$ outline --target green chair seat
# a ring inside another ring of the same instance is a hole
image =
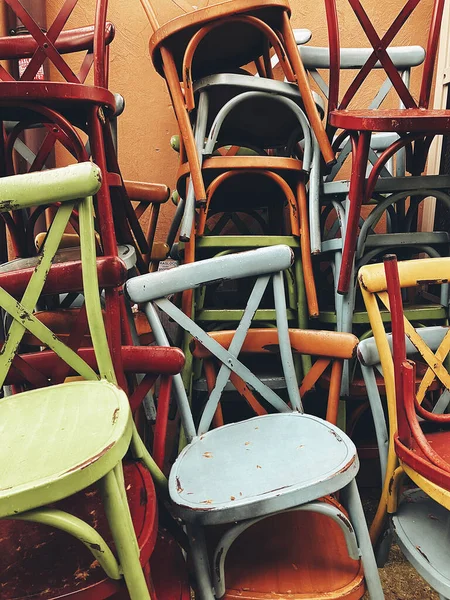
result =
[[[41,389],[24,392],[0,400],[0,437],[2,441],[0,449],[0,517],[4,518],[54,502],[83,489],[102,478],[120,462],[128,449],[132,433],[132,421],[127,395],[114,385],[103,380],[72,382]]]

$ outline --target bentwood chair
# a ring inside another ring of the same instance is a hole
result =
[[[65,0],[58,3],[59,10],[47,32],[43,32],[19,0],[6,0],[5,5],[22,24],[28,33],[0,38],[0,56],[11,68],[0,67],[0,99],[2,103],[2,120],[16,124],[7,136],[4,153],[7,169],[6,174],[12,174],[12,149],[21,133],[28,128],[39,125],[44,127],[45,133],[30,170],[40,170],[47,160],[57,139],[67,145],[67,138],[52,114],[52,110],[68,122],[74,130],[78,128],[87,134],[90,153],[105,175],[102,185],[96,196],[96,213],[101,223],[101,235],[106,254],[117,255],[116,242],[133,244],[137,248],[138,267],[145,272],[145,267],[139,255],[148,253],[148,247],[123,184],[118,164],[110,123],[122,109],[118,97],[108,89],[109,45],[114,38],[114,26],[106,20],[108,0],[96,0],[91,9],[92,22],[86,27],[70,29],[71,19],[78,2],[74,0]],[[47,111],[38,118],[32,108],[42,106]],[[13,65],[22,58],[25,66],[17,71]],[[77,152],[69,146],[69,152]]]
[[[132,302],[143,303],[158,345],[169,345],[156,310],[161,310],[196,339],[193,351],[220,363],[216,378],[208,375],[211,392],[203,410],[193,416],[180,376],[174,376],[174,385],[187,444],[172,467],[169,478],[169,492],[174,512],[185,521],[190,539],[190,552],[195,570],[200,599],[221,598],[226,592],[224,569],[226,555],[234,540],[253,525],[271,515],[275,524],[292,510],[319,512],[330,517],[329,526],[341,522],[334,508],[318,500],[341,489],[341,501],[345,498],[351,527],[341,528],[350,557],[355,557],[353,543],[359,546],[366,582],[371,598],[384,598],[382,591],[355,482],[358,458],[352,441],[332,423],[303,413],[298,384],[293,366],[292,346],[308,353],[317,353],[320,357],[303,382],[306,390],[329,363],[333,354],[327,350],[339,348],[338,334],[306,331],[297,332],[288,330],[282,271],[292,264],[292,252],[287,246],[275,246],[206,260],[128,280],[125,289]],[[216,281],[240,279],[249,276],[257,278],[249,296],[247,307],[235,332],[228,333],[225,340],[221,334],[208,334],[171,302],[168,295]],[[247,345],[257,351],[279,351],[290,405],[252,373],[239,356]],[[221,425],[220,397],[230,378],[249,403],[257,408],[257,416],[238,422]],[[277,318],[277,332],[251,331],[252,318],[269,283],[275,298]],[[205,538],[209,525],[231,525],[215,546],[214,558],[208,555]],[[358,598],[364,593],[357,576],[356,563],[344,588]],[[339,597],[339,590],[326,588],[323,581],[316,597]],[[354,347],[356,339],[348,335],[340,338],[344,355]],[[299,579],[296,584],[300,598],[302,582],[302,555],[298,555]],[[333,379],[332,394],[337,405],[340,384]],[[313,569],[326,563],[319,554]],[[239,593],[250,598],[251,592],[241,588]],[[342,361],[338,360],[334,369],[340,369]],[[288,547],[281,542],[280,553]],[[250,555],[256,547],[240,556]],[[262,414],[265,409],[272,414]]]
[[[55,598],[67,593],[68,568],[56,560],[53,566],[63,571],[62,580],[56,581],[47,557],[48,570],[43,569],[42,555],[56,547],[44,542],[52,527],[70,535],[91,552],[90,560],[74,561],[87,566],[80,576],[89,582],[84,590],[72,566],[72,591],[84,598],[105,598],[126,588],[132,599],[150,598],[147,579],[142,570],[153,548],[156,534],[155,494],[153,484],[146,470],[137,464],[130,463],[126,470],[130,501],[128,505],[121,462],[131,447],[137,457],[154,475],[162,488],[166,480],[146,450],[133,422],[131,406],[126,394],[118,388],[102,318],[96,260],[92,196],[101,185],[101,173],[96,165],[86,162],[61,169],[1,178],[0,211],[12,211],[58,203],[39,262],[26,273],[15,271],[0,276],[0,306],[13,319],[3,343],[0,368],[0,383],[9,393],[26,380],[28,391],[6,395],[0,402],[2,439],[0,513],[2,567],[12,576],[2,586],[2,597],[16,598],[18,593],[29,593],[26,583],[43,598]],[[66,283],[83,292],[89,332],[93,348],[78,350],[73,337],[66,344],[34,315],[34,309],[42,293],[53,293],[64,278],[64,269],[52,263],[70,217],[75,208],[78,214],[81,255],[81,265],[70,271]],[[40,340],[41,350],[27,355],[19,351],[26,331]],[[118,560],[95,525],[102,521],[101,532],[111,531]],[[159,365],[177,362],[175,355],[169,358],[165,347]],[[107,577],[88,572],[96,560]],[[31,552],[17,554],[16,541],[21,541]],[[75,375],[83,380],[58,383],[58,378]],[[65,546],[71,550],[65,558],[74,557],[73,546],[66,539]],[[97,484],[104,499],[100,502],[92,484]],[[181,352],[178,363],[172,373],[180,371],[183,361]],[[144,511],[144,497],[151,502]],[[141,363],[153,357],[141,355]],[[37,561],[34,567],[29,563],[30,556]],[[45,585],[45,572],[49,578]]]
[[[371,339],[362,350],[362,360],[368,364],[364,368],[375,416],[382,432],[382,409],[373,384],[370,366],[381,360],[387,387],[395,387],[395,432],[392,441],[400,466],[392,473],[385,473],[391,481],[388,508],[393,533],[406,556],[419,572],[439,593],[442,599],[450,597],[450,580],[445,566],[449,551],[446,525],[449,521],[448,483],[438,474],[442,468],[448,471],[448,434],[447,427],[449,395],[448,391],[449,377],[445,365],[448,352],[448,327],[432,327],[414,330],[403,316],[401,286],[408,286],[424,272],[421,264],[398,263],[402,271],[399,277],[396,257],[388,254],[385,258],[385,276],[382,271],[362,272],[362,277],[388,301],[392,318],[392,335],[386,336],[386,344],[375,336],[379,352]],[[448,271],[449,262],[438,259],[431,266],[429,260],[427,285],[442,284],[442,275]],[[402,493],[402,483],[406,473],[419,489],[408,489]],[[417,372],[415,363],[406,359],[407,355],[419,360]],[[388,394],[388,411],[392,415],[391,399]],[[389,360],[391,366],[387,372],[384,368]],[[384,455],[389,461],[389,452]],[[388,290],[387,298],[383,288]]]
[[[428,108],[442,16],[444,0],[436,0],[426,22],[423,12],[419,15],[418,28],[429,31],[419,97],[416,101],[399,74],[387,50],[413,12],[418,16],[420,2],[410,0],[403,6],[390,26],[382,25],[386,32],[381,38],[359,0],[348,0],[372,47],[373,51],[346,91],[339,98],[340,55],[339,30],[335,0],[327,0],[326,4],[329,33],[331,65],[330,74],[330,96],[327,122],[332,130],[341,129],[350,133],[353,165],[349,193],[349,207],[347,228],[343,251],[343,256],[338,285],[338,292],[344,295],[348,292],[357,237],[361,205],[369,201],[381,172],[390,158],[402,148],[406,149],[406,170],[416,176],[421,175],[424,170],[430,144],[435,135],[446,134],[449,128],[449,113],[445,110],[432,110]],[[381,64],[404,107],[400,109],[371,110],[350,108],[349,104],[355,97],[378,60]],[[366,179],[366,170],[372,132],[395,133],[400,137],[383,151]]]
[[[321,243],[323,235],[322,208],[329,209],[331,201],[340,201],[345,208],[349,189],[348,175],[345,170],[351,153],[351,145],[348,132],[343,132],[339,135],[333,137],[332,144],[336,152],[336,163],[329,172],[324,175],[320,165],[320,152],[315,141],[314,155],[309,186],[311,253],[316,254],[324,250]],[[329,75],[331,63],[329,48],[299,45],[299,52],[312,83],[328,105],[330,92],[329,85]],[[418,45],[389,48],[388,53],[394,65],[406,86],[410,87],[411,70],[424,62],[425,50]],[[405,153],[403,149],[397,153],[381,171],[374,195],[400,191],[400,183],[405,174]],[[342,76],[359,71],[370,56],[371,48],[340,48],[339,68]],[[375,163],[381,152],[398,139],[397,133],[377,133],[372,135],[368,154],[369,164]],[[393,83],[387,77],[380,85],[374,86],[376,91],[369,98],[373,98],[368,106],[371,111],[384,108],[389,98]],[[382,64],[378,61],[373,67],[374,71],[383,69]]]
[[[385,449],[381,451],[386,469],[382,496],[371,530],[372,539],[376,543],[384,529],[387,513],[391,513],[394,530],[408,558],[431,585],[445,597],[449,596],[448,577],[440,562],[443,556],[434,555],[428,548],[428,542],[444,551],[448,543],[435,528],[427,529],[429,522],[435,517],[446,520],[444,508],[449,509],[447,446],[449,437],[445,427],[448,416],[442,413],[448,405],[449,376],[445,365],[448,352],[448,328],[434,327],[416,330],[403,314],[401,295],[395,289],[422,288],[422,294],[435,294],[438,287],[447,287],[450,258],[438,258],[398,262],[398,278],[395,282],[395,264],[392,258],[388,260],[385,275],[383,265],[369,265],[361,268],[359,276],[363,295],[369,315],[385,384],[389,433],[383,432],[379,403],[370,381],[368,387],[379,427],[379,439]],[[420,357],[420,368],[415,375],[412,367],[408,372],[408,388],[399,387],[401,382],[396,375],[397,367],[404,363],[403,371],[410,363],[405,362],[406,353]],[[368,339],[362,347],[361,359],[368,365],[363,370],[366,377],[371,365],[377,361]],[[409,492],[411,497],[402,498],[400,493],[404,473],[428,496],[418,492]],[[380,310],[379,301],[391,312],[393,335],[387,337]],[[414,503],[417,507],[410,512],[407,506]],[[397,361],[400,353],[404,361]],[[388,295],[387,288],[395,291]],[[405,343],[405,331],[409,341]],[[420,423],[417,414],[424,419]]]
[[[287,81],[297,83],[307,115],[318,140],[326,162],[333,163],[334,156],[307,82],[306,74],[297,51],[295,39],[289,22],[290,10],[286,0],[253,0],[249,3],[234,0],[208,5],[204,1],[199,8],[186,1],[173,3],[187,14],[176,16],[161,26],[151,5],[147,0],[141,0],[154,33],[150,41],[150,53],[155,69],[166,79],[192,174],[192,182],[196,201],[201,203],[206,201],[206,190],[202,179],[197,146],[188,113],[195,109],[194,82],[200,78],[216,73],[232,73],[251,62],[256,62],[261,76],[273,78],[270,62],[269,48],[273,48],[280,59]],[[172,4],[165,8],[175,8]]]

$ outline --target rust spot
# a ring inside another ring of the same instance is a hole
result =
[[[269,352],[274,353],[279,353],[279,345],[277,344],[270,344],[263,346],[263,349]]]
[[[179,477],[177,475],[176,480],[176,484],[177,492],[180,493],[183,491]]]
[[[114,442],[104,448],[98,453],[94,456],[75,466],[68,470],[63,474],[69,473],[89,467],[90,465],[94,463],[98,460],[110,450],[115,444]]]
[[[423,551],[420,546],[416,546],[416,548],[420,554],[424,557],[427,562],[430,563],[430,562],[427,556]]]
[[[437,279],[423,280],[419,280],[417,281],[418,285],[425,284],[440,284],[447,283],[448,281],[447,277],[446,279]]]
[[[368,289],[364,282],[364,280],[362,276],[360,275],[358,278],[359,283],[361,288],[367,291],[368,291]]]
[[[230,500],[233,501],[236,499],[235,496],[230,496]]]
[[[329,433],[332,435],[336,438],[338,442],[342,442],[342,438],[337,434],[337,432],[331,429],[330,428]]]
[[[203,504],[212,504],[213,501],[210,499],[208,499],[201,502]]]
[[[261,469],[262,467],[260,465],[256,465],[257,470],[258,469]]]
[[[204,458],[212,458],[213,456],[214,455],[210,452],[205,452],[203,455]]]
[[[93,550],[100,552],[105,552],[100,548],[102,547],[98,544],[93,543],[89,543],[89,547]]]
[[[1,202],[0,203],[0,212],[9,211],[15,210],[17,208],[16,204],[14,200],[5,200]]]
[[[187,88],[190,88],[190,70],[191,69],[187,68],[185,70],[185,77]]]
[[[247,442],[249,441],[245,442],[245,446],[247,446],[251,444],[251,442]]]
[[[350,522],[345,516],[341,514],[337,514],[337,518],[341,520],[341,521],[349,531],[351,533],[353,533],[353,528]]]
[[[219,552],[217,554],[215,565],[215,570],[216,576],[218,581],[220,581],[220,564],[221,558],[223,554],[224,550],[222,547]]]
[[[339,473],[343,473],[347,471],[354,463],[355,461],[355,457],[353,457],[352,460],[340,470]]]
[[[113,413],[112,419],[112,423],[113,425],[117,422],[119,415],[120,409],[118,408],[116,408]]]

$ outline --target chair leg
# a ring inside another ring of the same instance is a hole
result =
[[[121,477],[117,478],[116,471],[112,470],[104,477],[101,484],[106,514],[116,547],[127,588],[131,600],[150,600],[150,595],[145,577],[139,559],[138,546],[128,507],[124,507],[124,497],[119,488]]]
[[[161,53],[166,81],[171,97],[175,113],[187,156],[190,168],[191,176],[195,193],[195,198],[197,202],[206,202],[206,195],[193,132],[186,107],[184,101],[176,68],[171,54],[166,48],[162,47]]]
[[[350,518],[356,534],[361,554],[361,559],[363,564],[366,583],[371,600],[384,600],[384,595],[380,580],[373,550],[369,535],[367,526],[357,486],[354,478],[342,491]]]
[[[200,600],[214,600],[213,586],[210,574],[209,560],[203,528],[199,525],[189,524],[186,527],[190,543],[190,553],[195,573],[198,590],[198,595]]]
[[[347,294],[349,289],[356,247],[357,235],[361,206],[363,202],[365,186],[365,178],[368,156],[370,145],[371,132],[361,132],[352,159],[352,169],[349,193],[349,205],[345,237],[342,257],[342,261],[337,290],[339,294]]]
[[[393,540],[393,533],[392,528],[393,527],[389,526],[383,533],[375,548],[375,552],[377,564],[379,568],[383,568],[386,562],[387,562],[390,550]]]
[[[304,103],[306,113],[319,145],[324,159],[327,165],[335,163],[335,155],[322,123],[312,95],[305,69],[302,62],[287,13],[283,13],[282,34],[286,53],[296,77],[301,96]]]
[[[208,96],[207,92],[200,93],[197,112],[197,117],[195,129],[195,141],[198,154],[198,158],[199,168],[201,168],[203,160],[203,149],[207,126],[208,110]],[[180,232],[180,241],[189,241],[194,223],[195,213],[195,196],[193,183],[191,180],[189,183],[185,206],[184,213],[181,223]]]

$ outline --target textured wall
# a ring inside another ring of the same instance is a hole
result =
[[[109,0],[109,18],[116,26],[117,34],[111,48],[111,70],[110,87],[124,96],[126,100],[126,109],[120,119],[119,132],[119,158],[125,178],[146,181],[162,182],[174,187],[177,162],[177,155],[170,149],[169,140],[177,129],[165,83],[154,71],[149,58],[148,43],[151,31],[139,0]],[[317,45],[327,45],[327,35],[323,0],[291,0],[293,27],[308,27],[313,33],[313,42]],[[347,1],[338,0],[341,31],[341,42],[343,46],[365,46],[365,39]],[[390,23],[403,5],[403,0],[365,0],[364,5],[370,17],[380,25],[380,34],[384,23]],[[431,0],[423,0],[418,8],[420,12],[395,41],[396,45],[412,43],[423,44],[427,32],[420,25],[431,7]],[[74,26],[92,22],[94,0],[80,0],[69,23]],[[151,0],[161,21],[180,12],[172,0]],[[168,204],[164,207],[161,231],[166,228],[175,208]],[[47,0],[48,20],[50,24],[56,7],[60,6],[62,0]],[[373,86],[369,86],[364,102],[373,94]]]

